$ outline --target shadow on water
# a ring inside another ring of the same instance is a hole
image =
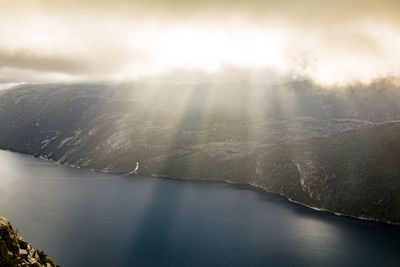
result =
[[[179,187],[173,188],[168,188],[171,190],[163,190],[163,185],[155,181],[151,181],[153,184],[152,192],[150,192],[148,205],[144,209],[143,214],[138,223],[137,229],[130,238],[131,241],[128,248],[130,253],[126,259],[125,263],[128,267],[129,265],[144,266],[154,266],[158,264],[165,265],[168,261],[168,255],[171,255],[172,248],[168,246],[169,240],[171,238],[169,230],[174,227],[174,223],[180,198],[181,191]]]
[[[7,188],[0,197],[0,212],[11,220],[12,224],[21,229],[23,236],[35,246],[45,251],[63,266],[267,266],[397,266],[400,262],[399,249],[400,227],[337,216],[323,212],[318,212],[297,204],[289,202],[283,197],[267,193],[262,190],[245,185],[235,185],[219,182],[185,181],[150,177],[141,175],[100,180],[85,179],[90,172],[49,164],[35,164],[38,160],[27,157],[13,157],[14,153],[0,152],[2,170],[5,174],[0,181],[0,188]],[[54,175],[54,181],[21,176],[21,172],[28,174],[35,173],[40,175],[41,170],[43,175]],[[95,178],[109,175],[92,173]],[[63,179],[69,176],[82,179]]]

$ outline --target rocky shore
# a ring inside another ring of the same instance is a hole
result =
[[[48,267],[57,266],[51,258],[50,258],[42,251],[34,248],[20,236],[17,233],[13,228],[8,220],[0,215],[0,266],[12,266],[18,267],[23,266]]]

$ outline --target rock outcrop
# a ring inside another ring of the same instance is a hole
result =
[[[39,267],[44,266],[46,267],[57,266],[52,259],[51,259],[42,251],[34,248],[20,236],[17,233],[12,227],[8,220],[0,215],[0,266],[11,266],[15,267],[24,266],[34,266]]]

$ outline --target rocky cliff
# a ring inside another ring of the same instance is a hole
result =
[[[46,267],[57,266],[52,259],[51,259],[42,251],[34,248],[27,242],[23,238],[18,235],[9,222],[6,218],[0,216],[0,266],[8,267],[13,266],[17,267],[22,266],[29,266]]]

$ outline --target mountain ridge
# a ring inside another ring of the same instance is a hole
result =
[[[293,90],[286,94],[280,92],[282,98],[295,105],[284,108],[285,102],[278,104],[261,98],[253,108],[245,105],[241,99],[247,97],[244,88],[217,88],[222,95],[207,97],[207,92],[214,92],[206,87],[194,88],[183,94],[182,87],[166,89],[173,95],[152,95],[163,88],[144,93],[139,90],[131,92],[129,88],[113,88],[82,85],[30,85],[12,89],[0,96],[0,148],[49,159],[64,164],[102,171],[128,173],[140,162],[139,172],[150,175],[207,180],[220,180],[253,185],[270,192],[281,194],[296,202],[321,209],[356,217],[366,217],[377,220],[395,223],[400,222],[400,178],[399,146],[400,122],[392,122],[400,112],[400,98],[394,98],[389,108],[383,105],[395,92],[393,88],[379,90],[388,94],[380,97],[375,106],[369,105],[369,115],[383,120],[365,121],[365,105],[356,105],[351,113],[360,116],[346,117],[336,117],[337,112],[320,115],[326,103],[335,103],[344,96],[331,100],[338,92],[324,92],[321,97],[320,89],[307,88],[306,97],[303,90],[295,91],[296,84],[291,84]],[[358,103],[363,99],[376,98],[376,92],[372,91],[359,91],[347,101]],[[324,105],[314,105],[316,110],[310,109],[309,104],[312,99],[317,103],[322,98]],[[261,107],[269,114],[255,113]],[[177,98],[186,96],[189,104]],[[303,81],[300,87],[306,87]]]

